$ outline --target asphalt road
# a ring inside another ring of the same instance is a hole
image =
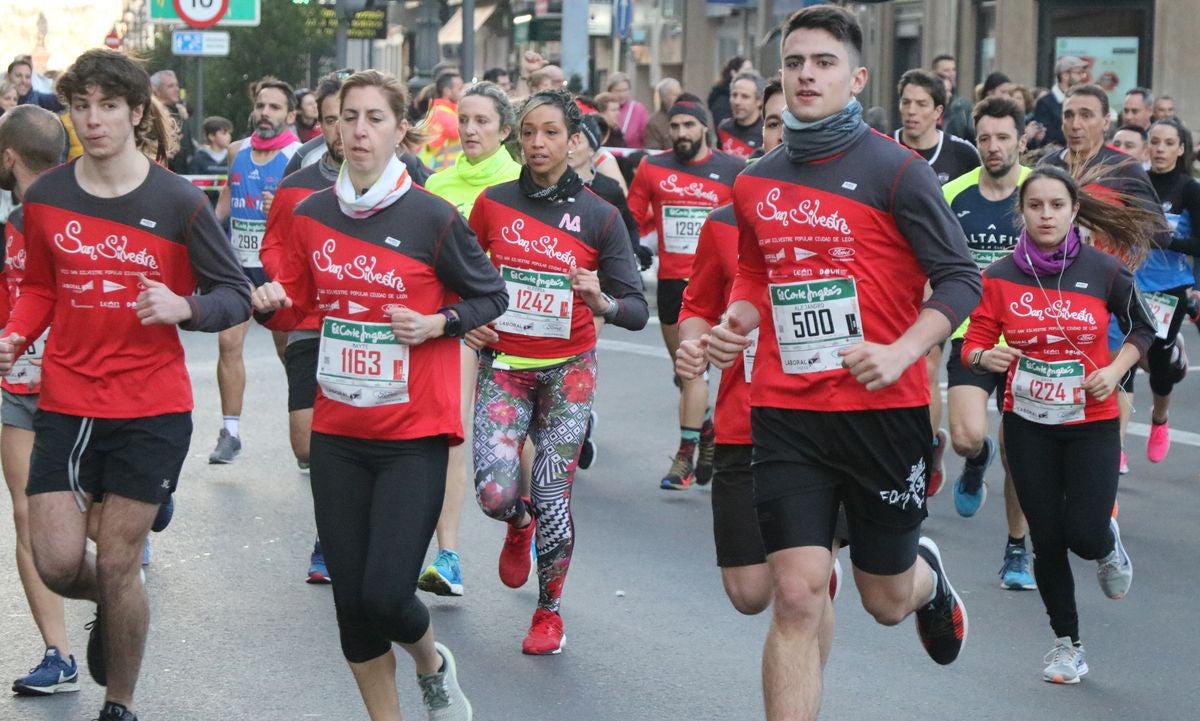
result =
[[[770,616],[741,617],[724,598],[712,548],[708,489],[666,493],[657,486],[677,442],[674,387],[656,326],[637,334],[607,328],[601,342],[597,465],[578,475],[574,495],[577,548],[562,606],[569,645],[560,657],[523,657],[519,647],[537,599],[534,583],[516,591],[501,586],[494,569],[504,530],[467,500],[461,540],[467,596],[456,600],[425,596],[440,638],[457,653],[461,682],[482,721],[645,721],[762,718],[758,659]],[[1192,673],[1198,634],[1200,567],[1195,561],[1200,451],[1199,381],[1190,378],[1177,390],[1172,417],[1176,441],[1166,462],[1152,466],[1143,455],[1150,394],[1142,375],[1130,451],[1132,474],[1122,478],[1120,501],[1123,536],[1136,570],[1132,592],[1118,603],[1104,598],[1094,580],[1094,564],[1076,560],[1077,594],[1091,672],[1078,687],[1053,686],[1040,681],[1042,657],[1054,641],[1037,594],[1000,590],[997,575],[1005,536],[998,466],[988,474],[993,498],[973,520],[956,516],[948,491],[933,499],[926,532],[937,540],[970,615],[970,638],[957,664],[938,668],[921,651],[911,620],[896,628],[880,627],[862,610],[851,582],[839,600],[835,647],[825,677],[824,719],[866,720],[1200,719],[1200,697]],[[340,651],[329,589],[303,583],[314,531],[307,478],[297,471],[287,443],[284,376],[265,330],[254,328],[246,348],[249,385],[242,425],[245,450],[232,466],[209,466],[206,461],[221,424],[215,381],[216,338],[191,334],[185,339],[196,394],[195,435],[178,493],[178,509],[171,528],[155,537],[147,582],[153,610],[151,634],[135,708],[143,721],[367,719]],[[0,677],[14,678],[38,661],[42,648],[16,578],[11,533],[0,534]],[[104,695],[87,677],[80,692],[49,699],[0,699],[0,719],[64,720],[93,719]],[[424,719],[410,661],[401,654],[398,679],[406,719]],[[81,657],[91,604],[68,602],[70,639]]]

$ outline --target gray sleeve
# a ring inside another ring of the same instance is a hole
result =
[[[641,288],[641,280],[627,230],[619,212],[613,207],[599,236],[598,273],[602,290],[616,301],[618,307],[614,316],[606,319],[613,324],[634,331],[643,329],[649,318],[648,306]]]
[[[1115,261],[1116,270],[1110,283],[1107,304],[1109,310],[1114,316],[1120,329],[1125,335],[1125,341],[1137,348],[1143,358],[1147,355],[1150,345],[1154,341],[1157,328],[1156,322],[1135,285],[1132,272],[1122,263]]]
[[[981,276],[969,253],[965,235],[945,199],[936,177],[928,164],[909,159],[897,174],[892,197],[892,212],[896,225],[913,250],[933,289],[933,293],[922,307],[936,310],[946,316],[952,328],[957,328],[980,301],[982,289]]]
[[[484,253],[474,234],[460,214],[453,211],[453,216],[443,229],[439,237],[434,259],[434,270],[440,281],[460,297],[460,301],[448,307],[458,315],[464,332],[483,325],[500,316],[507,309],[508,299],[506,285],[493,265]]]
[[[209,332],[218,332],[245,322],[250,316],[250,284],[240,268],[229,243],[206,197],[202,196],[185,229],[189,259],[197,282],[198,294],[186,297],[192,311],[192,317],[179,325],[183,330]]]

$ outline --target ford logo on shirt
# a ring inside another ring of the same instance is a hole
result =
[[[855,251],[853,248],[844,246],[838,246],[828,250],[828,255],[835,259],[850,259],[854,257]]]
[[[1093,334],[1083,334],[1078,336],[1078,341],[1081,343],[1090,343],[1096,340],[1096,336]]]

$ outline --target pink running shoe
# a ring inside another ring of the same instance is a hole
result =
[[[1158,423],[1152,423],[1146,449],[1147,457],[1152,463],[1158,463],[1165,459],[1168,453],[1170,445],[1169,428],[1168,422]]]
[[[1119,471],[1119,475],[1127,475],[1130,471],[1125,451],[1122,449],[1120,456]]]

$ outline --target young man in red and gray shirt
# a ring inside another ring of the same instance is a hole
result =
[[[915,611],[920,638],[933,660],[944,665],[956,659],[968,632],[966,609],[948,581],[936,544],[921,535],[931,448],[924,353],[951,333],[979,300],[981,283],[962,232],[941,195],[935,174],[919,156],[867,128],[855,97],[867,82],[867,69],[861,66],[862,31],[852,13],[824,4],[799,11],[789,18],[782,32],[785,146],[744,171],[734,184],[733,205],[739,231],[739,264],[725,321],[704,338],[711,362],[727,368],[749,344],[746,334],[761,327],[751,381],[751,427],[754,485],[759,525],[774,584],[774,617],[764,650],[763,682],[767,720],[815,719],[820,707],[823,662],[830,649],[819,642],[821,624],[832,611],[827,590],[838,503],[845,503],[856,582],[865,608],[883,625],[896,625]],[[922,304],[926,278],[932,284],[933,295]]]
[[[657,307],[661,330],[668,352],[673,360],[679,344],[678,321],[684,293],[704,220],[713,209],[729,200],[734,178],[745,166],[744,160],[709,148],[707,140],[710,122],[707,110],[695,96],[685,94],[667,111],[674,152],[649,157],[640,165],[630,187],[628,205],[643,235],[657,230],[659,263],[657,290]],[[703,378],[688,380],[676,377],[676,383],[681,389],[679,412],[681,438],[679,448],[668,472],[661,480],[660,487],[667,490],[687,490],[695,479],[701,486],[711,480],[714,442],[711,419],[706,412],[708,397],[707,384]]]
[[[92,50],[82,54],[57,83],[85,152],[79,160],[47,172],[25,192],[24,203],[27,269],[19,297],[0,339],[0,373],[8,373],[16,357],[54,321],[42,366],[44,384],[34,422],[35,442],[27,489],[31,538],[39,573],[48,587],[63,596],[95,601],[98,608],[87,650],[89,671],[97,682],[108,687],[100,721],[137,721],[131,706],[148,630],[148,602],[139,577],[142,547],[160,506],[174,489],[190,444],[192,395],[178,329],[216,332],[249,318],[249,288],[203,192],[148,160],[138,149],[146,112],[161,138],[167,127],[152,106],[149,76],[135,60],[114,51]],[[96,554],[87,552],[87,506],[103,497],[104,507],[96,533]]]

